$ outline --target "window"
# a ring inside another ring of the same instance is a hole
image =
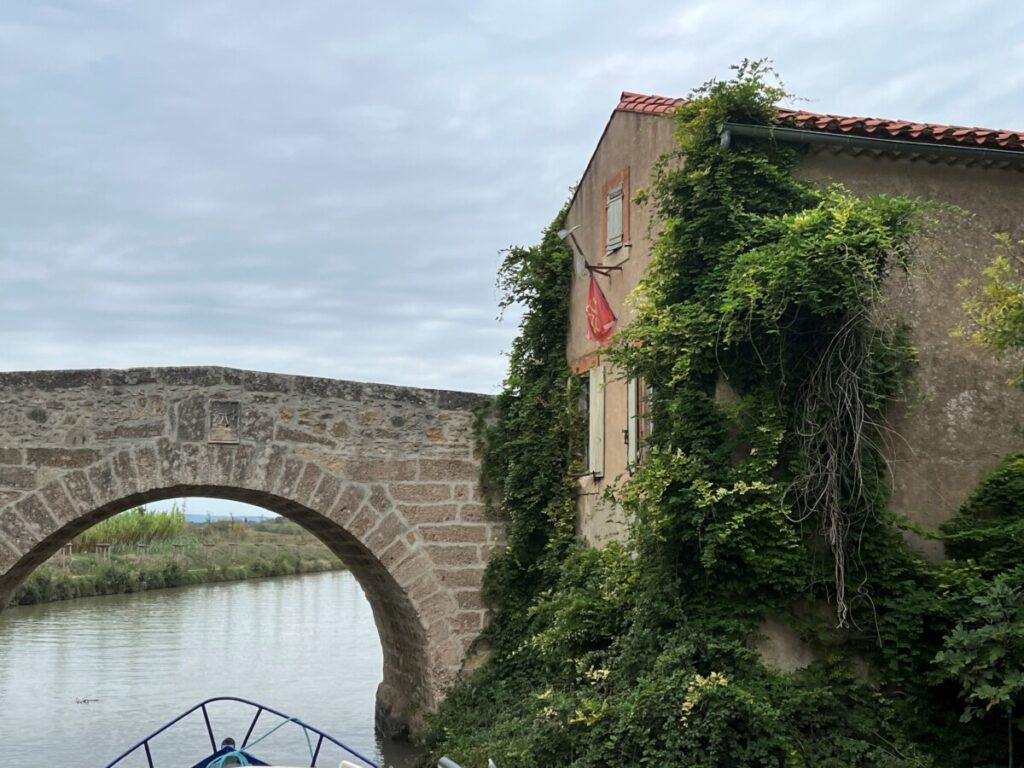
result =
[[[588,474],[598,477],[603,476],[604,464],[604,417],[605,367],[599,365],[591,368],[585,373],[579,376],[579,387],[578,406],[582,424],[585,432],[579,448],[579,471],[575,474],[584,475]]]
[[[627,433],[626,437],[627,449],[627,463],[631,473],[643,460],[644,450],[652,428],[650,401],[652,390],[642,378],[629,378],[627,382]]]
[[[576,376],[578,388],[577,408],[583,431],[582,439],[578,443],[574,442],[572,451],[575,462],[572,473],[581,475],[589,473],[590,435],[590,379],[589,372]]]
[[[607,180],[603,187],[605,200],[602,221],[606,256],[622,248],[629,247],[630,230],[629,191],[629,171],[628,166]]]

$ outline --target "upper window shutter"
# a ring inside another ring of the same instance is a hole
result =
[[[609,191],[606,202],[606,251],[611,252],[623,246],[623,203],[624,191],[621,184]]]
[[[639,381],[631,377],[627,382],[627,462],[631,469],[637,462],[638,457],[639,431],[640,425],[639,421],[638,396]]]
[[[589,448],[588,453],[589,463],[588,470],[596,476],[603,476],[604,470],[604,439],[605,405],[605,366],[598,365],[589,370]]]

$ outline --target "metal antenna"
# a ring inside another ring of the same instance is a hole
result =
[[[592,275],[595,273],[608,278],[612,272],[621,270],[622,266],[628,258],[618,264],[610,266],[598,265],[594,265],[590,264],[576,238],[574,232],[582,225],[577,225],[569,229],[562,229],[557,233],[559,238],[563,240],[569,239],[572,243],[578,255],[578,259],[574,259],[574,263],[577,274],[582,275],[586,271]]]
[[[574,232],[582,225],[577,225],[569,229],[560,229],[557,236],[564,241],[569,238],[579,257],[574,260],[575,267],[577,274],[581,275],[586,271],[590,271],[592,268],[576,238]]]

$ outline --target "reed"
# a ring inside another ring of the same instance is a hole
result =
[[[150,514],[142,510],[133,510],[111,518],[87,531],[74,542],[76,553],[70,556],[61,555],[36,569],[18,589],[10,602],[16,605],[26,605],[74,598],[126,593],[196,584],[259,578],[343,569],[344,565],[328,548],[307,532],[289,521],[278,519],[245,523],[236,520],[218,521],[189,525],[179,509],[166,513]],[[102,555],[94,551],[96,543],[111,544],[110,551]]]
[[[75,538],[73,546],[76,551],[85,551],[93,549],[96,544],[126,545],[149,544],[157,542],[168,542],[188,536],[188,526],[183,512],[175,508],[165,512],[149,512],[143,507],[138,507],[102,521]]]

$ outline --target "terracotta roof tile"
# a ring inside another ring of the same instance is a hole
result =
[[[780,108],[778,112],[780,124],[802,129],[937,143],[966,145],[1024,152],[1024,131],[1001,130],[882,119],[832,115]],[[686,100],[623,91],[616,111],[650,114],[668,114]]]

